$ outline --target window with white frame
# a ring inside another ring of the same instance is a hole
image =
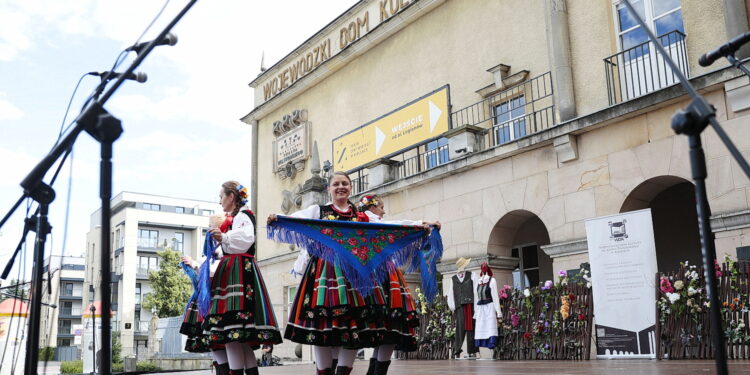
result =
[[[448,147],[443,147],[448,145],[448,138],[440,138],[436,140],[428,143],[427,142],[426,147],[425,160],[426,168],[429,169],[448,162],[449,160],[449,152]]]
[[[525,98],[522,94],[516,97],[498,104],[494,106],[494,126],[495,144],[501,144],[509,142],[526,135],[525,104]]]
[[[161,206],[159,204],[143,203],[143,209],[146,210],[160,211],[161,210]]]
[[[139,229],[139,247],[150,248],[158,248],[158,230],[153,230]]]
[[[182,214],[185,213],[185,208],[183,207],[178,207],[180,206],[176,207],[175,208],[175,212],[178,213]]]
[[[684,33],[684,27],[680,0],[632,0],[631,3],[646,24],[657,36],[661,36],[673,31],[679,31]],[[642,28],[624,3],[619,0],[616,3],[616,9],[618,25],[618,38],[621,50],[623,51],[648,41],[648,35]],[[635,51],[635,55],[625,58],[632,58],[639,57],[650,52],[647,45],[643,48]],[[662,39],[662,44],[666,46],[677,40],[676,39]]]
[[[182,252],[184,247],[184,233],[176,232],[174,237],[173,250]]]

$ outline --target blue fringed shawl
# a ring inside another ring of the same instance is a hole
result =
[[[181,262],[180,264],[184,272],[188,277],[191,281],[193,288],[194,292],[189,298],[185,307],[185,312],[188,310],[192,302],[197,299],[199,291],[198,282],[198,276],[195,270],[191,267],[186,264]]]
[[[437,229],[432,231],[433,235],[428,237],[428,233],[420,226],[411,226],[377,223],[306,219],[278,216],[277,220],[267,226],[267,238],[281,242],[293,244],[307,250],[310,255],[320,258],[340,268],[352,287],[364,295],[371,294],[374,285],[387,279],[389,265],[385,261],[390,260],[398,267],[409,264],[416,265],[429,261],[436,262],[440,257],[435,258],[434,254],[442,254],[442,243]],[[435,269],[433,262],[433,266],[418,267],[422,273],[423,282],[432,283],[436,290]],[[420,251],[428,243],[433,255],[425,258]]]
[[[211,299],[211,295],[210,290],[211,286],[210,267],[214,260],[214,252],[217,246],[212,237],[210,232],[207,231],[204,243],[203,255],[207,258],[200,267],[197,284],[197,300],[199,315],[203,317],[207,316],[210,307]]]

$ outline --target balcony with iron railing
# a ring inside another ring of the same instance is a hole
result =
[[[465,126],[471,126],[484,129],[481,143],[479,151],[509,143],[553,127],[556,123],[554,111],[554,93],[551,73],[547,72],[539,76],[530,79],[493,94],[478,102],[451,113],[450,129]],[[451,161],[447,138],[437,138],[422,143],[389,158],[393,163],[395,179],[404,179],[435,168]],[[362,168],[350,172],[353,185],[353,194],[357,195],[371,188],[368,184],[368,168]]]
[[[554,112],[554,93],[551,73],[547,72],[539,76],[530,79],[492,95],[479,102],[458,110],[451,114],[451,128],[469,125],[487,129],[484,139],[484,149],[492,148],[550,128],[556,124]]]
[[[609,101],[610,105],[621,103],[650,93],[675,84],[679,83],[678,77],[652,42],[648,41],[629,48],[604,59]],[[657,37],[659,41],[664,48],[668,56],[674,61],[678,68],[685,76],[689,78],[689,69],[686,45],[686,35],[677,29]]]

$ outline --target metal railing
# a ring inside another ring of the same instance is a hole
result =
[[[396,178],[401,179],[420,173],[446,163],[449,161],[448,144],[429,150],[428,151],[426,145],[423,145],[416,148],[416,155],[406,157],[407,153],[399,155],[402,159],[396,166]]]
[[[604,59],[606,78],[610,105],[617,104],[655,91],[680,82],[678,78],[655,47],[652,42],[648,41],[632,47]],[[685,76],[689,77],[689,70],[686,46],[686,35],[679,30],[675,30],[657,37],[671,59],[675,62],[679,69]]]
[[[488,148],[514,141],[518,139],[550,128],[556,124],[554,112],[554,93],[551,72],[546,73],[523,82],[488,97],[481,101],[451,113],[452,127],[458,127],[468,125],[480,127],[487,129],[484,141],[484,147]]]
[[[351,173],[350,177],[352,181],[352,194],[355,195],[367,190],[369,185],[368,181],[369,171],[366,169],[361,169]]]
[[[487,129],[480,148],[484,149],[493,147],[516,140],[553,127],[556,123],[554,111],[554,93],[551,72],[547,72],[541,75],[525,81],[494,94],[476,103],[451,113],[451,128],[469,125]],[[447,144],[442,144],[445,139],[438,139],[415,146],[390,158],[395,163],[395,179],[403,179],[434,168],[450,161],[450,152]],[[353,194],[357,195],[368,189],[368,169],[362,169],[351,172],[353,187]]]

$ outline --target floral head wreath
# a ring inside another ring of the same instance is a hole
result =
[[[379,203],[375,196],[369,195],[364,195],[360,200],[359,205],[360,207],[364,207],[377,206]]]
[[[241,199],[241,202],[243,205],[247,204],[248,198],[248,189],[242,185],[238,185],[236,189]]]

